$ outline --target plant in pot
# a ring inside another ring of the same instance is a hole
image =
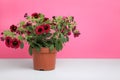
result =
[[[4,31],[1,33],[2,37],[1,36],[1,41],[4,41],[6,46],[10,48],[15,48],[13,49],[22,48],[24,47],[24,42],[28,42],[29,46],[29,54],[33,56],[34,69],[37,70],[53,70],[55,67],[56,55],[57,51],[63,50],[62,49],[64,44],[69,41],[69,37],[73,32],[74,37],[78,37],[80,34],[79,30],[76,29],[76,23],[74,19],[75,18],[71,16],[67,17],[57,16],[59,17],[53,16],[51,19],[46,17],[44,14],[40,13],[33,13],[32,15],[28,15],[26,12],[25,16],[24,14],[25,20],[21,21],[16,25],[11,25],[9,29]]]

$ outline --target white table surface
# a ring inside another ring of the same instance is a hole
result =
[[[57,59],[56,64],[56,69],[52,71],[37,71],[33,69],[33,66],[32,59],[0,59],[0,80],[120,80],[120,59]]]

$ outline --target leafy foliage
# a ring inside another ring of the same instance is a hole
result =
[[[20,46],[21,50],[24,46],[24,42],[27,41],[29,44],[29,54],[32,55],[32,49],[34,48],[38,51],[40,51],[41,46],[42,47],[46,47],[50,49],[51,52],[53,49],[57,49],[55,50],[59,51],[63,49],[63,44],[69,41],[69,37],[71,32],[73,33],[74,37],[78,37],[80,33],[79,32],[76,28],[76,21],[75,23],[74,18],[73,16],[65,17],[60,16],[56,17],[55,15],[52,19],[47,18],[44,14],[38,13],[34,13],[30,16],[26,14],[25,16],[25,20],[20,22],[19,24],[18,22],[17,28],[15,31],[16,26],[12,26],[15,27],[15,28],[9,28],[11,29],[9,30],[5,30],[3,33],[3,37],[6,38],[8,36],[12,38],[17,38],[20,42]]]

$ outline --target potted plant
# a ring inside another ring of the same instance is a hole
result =
[[[57,51],[63,50],[62,49],[64,44],[69,41],[69,37],[73,32],[74,37],[78,37],[80,34],[79,30],[76,29],[76,22],[74,21],[74,17],[71,16],[67,17],[57,16],[59,17],[53,16],[51,19],[46,17],[44,14],[40,13],[33,13],[32,15],[28,15],[26,12],[25,16],[24,14],[25,20],[21,21],[16,25],[11,25],[9,29],[2,32],[1,35],[2,33],[1,41],[4,41],[6,46],[10,48],[15,48],[13,49],[22,48],[24,47],[24,42],[28,42],[29,46],[29,54],[33,56],[34,68],[36,70],[53,70],[55,67],[56,55]]]

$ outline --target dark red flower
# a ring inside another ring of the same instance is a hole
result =
[[[0,40],[3,41],[5,40],[4,37],[0,37]]]
[[[28,22],[24,25],[27,26],[31,26],[33,24],[30,22]]]
[[[73,26],[75,27],[71,30],[74,31],[76,30],[76,26]]]
[[[24,15],[25,18],[29,16],[28,15],[26,12]]]
[[[11,44],[10,44],[12,48],[16,48],[15,49],[20,47],[20,41],[18,39],[14,38],[13,40],[12,38]]]
[[[74,35],[74,37],[79,37],[80,33],[81,32],[75,32]]]
[[[66,33],[69,35],[71,35],[71,32]]]
[[[44,22],[50,19],[45,17],[44,20]]]
[[[23,28],[25,28],[29,26],[32,26],[32,23],[31,22],[27,22],[24,26],[23,24]]]
[[[55,16],[51,17],[54,19],[55,19]]]
[[[17,30],[16,33],[20,35],[21,34],[23,34],[23,31],[21,31]]]
[[[74,21],[74,17],[72,15],[72,21]]]
[[[24,28],[26,28],[26,25],[21,26]]]
[[[27,34],[30,35],[32,33],[29,31],[27,31]]]
[[[2,35],[5,33],[1,32],[1,36]]]
[[[5,43],[7,47],[11,47],[11,43],[12,39],[11,37],[6,37],[5,39]]]
[[[50,25],[46,24],[47,25],[43,25],[44,30],[47,34],[50,30]]]
[[[39,14],[37,13],[33,13],[31,16],[35,18],[38,18],[39,16]]]
[[[39,34],[37,35],[44,33],[44,29],[43,26],[37,26],[35,30],[36,34]]]
[[[64,31],[64,29],[62,29],[61,32],[62,34]]]
[[[17,26],[13,25],[11,25],[10,28],[11,32],[15,32],[17,30]]]
[[[18,30],[15,32],[18,34],[20,34],[20,31]]]

